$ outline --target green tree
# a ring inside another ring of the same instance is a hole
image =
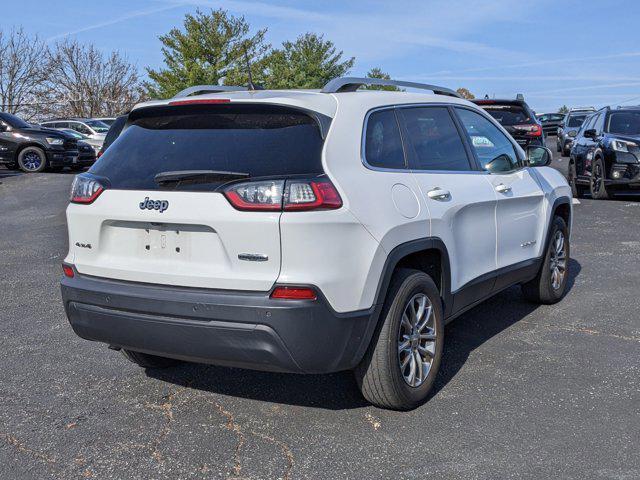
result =
[[[300,36],[293,42],[285,41],[280,49],[273,50],[267,59],[268,71],[266,86],[272,89],[301,88],[320,88],[333,78],[346,75],[353,66],[355,58],[343,59],[343,52],[337,50],[332,41],[324,40],[324,36],[311,33],[307,33]]]
[[[565,114],[569,112],[569,108],[565,105],[563,105],[563,106],[559,108],[558,113],[563,114]]]
[[[164,58],[165,68],[157,70],[146,68],[151,81],[144,84],[151,98],[167,98],[190,86],[202,84],[218,85],[223,80],[225,84],[246,84],[248,79],[245,58],[245,51],[251,62],[254,82],[258,83],[264,81],[266,56],[270,48],[265,42],[266,29],[258,30],[255,34],[250,34],[250,26],[243,17],[235,17],[221,8],[207,13],[197,10],[195,15],[186,14],[183,24],[183,29],[173,28],[168,34],[158,37],[163,44],[162,51]]]
[[[475,95],[470,92],[467,88],[461,87],[456,90],[456,92],[464,98],[470,100],[475,99]]]
[[[378,67],[374,67],[367,72],[366,77],[369,78],[374,78],[387,80],[391,79],[390,75]],[[368,85],[363,88],[370,90],[374,90],[397,91],[401,91],[403,90],[395,86]]]

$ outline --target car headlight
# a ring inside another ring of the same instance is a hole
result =
[[[58,138],[46,137],[46,140],[48,144],[53,145],[63,145],[64,143],[64,139]]]
[[[622,140],[617,140],[613,139],[611,143],[613,150],[628,153],[629,151],[629,147],[637,147],[637,144],[633,142]]]
[[[569,133],[568,131],[568,136],[572,137],[576,137],[577,136],[577,132],[575,131],[570,131]]]

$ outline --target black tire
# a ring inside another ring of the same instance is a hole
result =
[[[380,324],[363,359],[354,372],[357,381],[363,395],[367,400],[378,407],[399,410],[407,410],[417,407],[425,401],[431,389],[440,365],[444,340],[444,328],[442,304],[438,290],[432,279],[422,271],[410,269],[401,269],[394,274],[381,315]],[[429,336],[435,336],[435,340],[427,339],[425,345],[415,344],[424,340],[404,336],[407,347],[399,351],[399,341],[401,329],[405,329],[407,324],[402,320],[405,310],[416,296],[428,299],[431,305],[431,316],[423,315],[432,326],[422,330],[413,330],[412,336],[420,336],[420,332],[429,332]],[[411,387],[403,374],[408,370],[417,373],[418,365],[425,365],[421,359],[419,364],[410,355],[420,355],[418,348],[426,355],[427,342],[431,363],[427,373],[421,368],[421,383]],[[403,370],[400,364],[402,354],[409,363]]]
[[[560,150],[562,150],[561,155],[563,157],[569,157],[570,155],[570,150],[564,147]]]
[[[522,290],[526,299],[531,302],[541,304],[553,304],[558,302],[565,294],[569,271],[570,247],[568,228],[563,218],[559,216],[555,216],[551,226],[544,259],[537,276],[532,280],[522,285]],[[556,233],[561,232],[564,239],[564,274],[556,289],[553,284],[552,265],[554,261],[554,251],[556,251]]]
[[[605,185],[606,173],[605,163],[599,156],[594,160],[592,172],[592,177],[590,183],[590,192],[593,199],[605,200],[610,198],[610,193]]]
[[[585,191],[585,186],[577,184],[577,174],[575,164],[574,162],[570,162],[568,169],[568,182],[571,188],[572,194],[574,198],[583,198]]]
[[[168,368],[181,362],[178,360],[172,359],[153,355],[129,350],[122,349],[121,351],[126,358],[132,362],[137,364],[141,367],[146,368]]]
[[[44,171],[47,167],[47,161],[45,153],[41,148],[33,146],[28,146],[19,152],[18,157],[18,166],[24,173],[39,173]]]

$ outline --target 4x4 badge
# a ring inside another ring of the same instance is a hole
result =
[[[165,200],[150,200],[149,197],[145,197],[144,201],[139,204],[140,209],[142,210],[146,209],[151,210],[157,210],[161,213],[168,209],[169,202]]]

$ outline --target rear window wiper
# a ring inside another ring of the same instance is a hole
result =
[[[155,183],[161,185],[175,182],[180,183],[207,183],[212,182],[236,180],[250,177],[250,174],[241,172],[206,170],[183,170],[181,171],[167,171],[156,174],[154,178]]]

